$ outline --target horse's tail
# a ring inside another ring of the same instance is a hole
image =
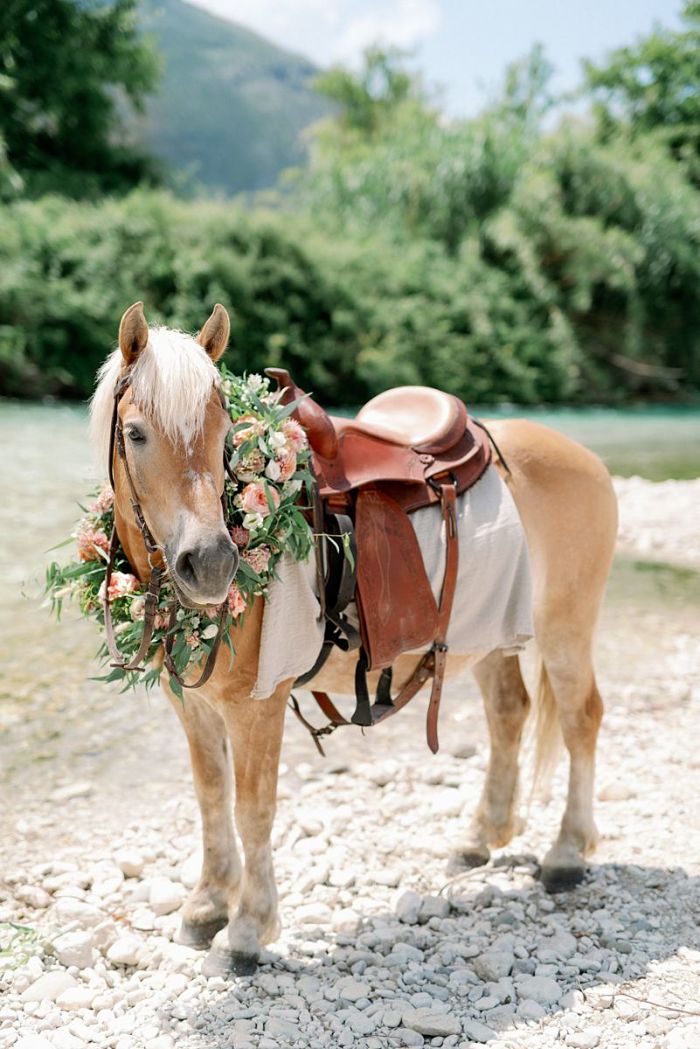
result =
[[[559,716],[555,698],[544,662],[540,656],[535,708],[535,724],[534,729],[535,745],[532,795],[539,791],[546,793],[560,756],[563,743]]]

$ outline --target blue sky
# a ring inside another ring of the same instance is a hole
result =
[[[355,65],[364,46],[375,41],[416,49],[416,62],[429,84],[442,84],[445,107],[451,114],[474,113],[498,84],[506,64],[524,55],[534,42],[542,42],[557,71],[555,87],[565,90],[575,86],[579,78],[579,62],[582,57],[597,58],[649,31],[656,22],[676,27],[682,0],[534,0],[193,0],[201,6],[258,31],[276,43],[304,54],[322,66],[336,60]]]

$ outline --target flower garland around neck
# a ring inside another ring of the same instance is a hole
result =
[[[225,639],[235,657],[230,632],[258,596],[265,596],[283,553],[298,561],[308,558],[314,540],[299,499],[302,487],[313,483],[308,464],[310,455],[306,435],[300,424],[291,417],[294,405],[280,406],[281,391],[271,392],[268,379],[255,374],[238,378],[221,365],[221,385],[233,425],[227,440],[231,469],[238,483],[225,479],[226,524],[241,554],[239,568],[227,596]],[[76,556],[64,566],[53,562],[47,569],[46,590],[58,618],[64,597],[77,598],[82,615],[104,627],[103,603],[110,537],[114,522],[113,493],[106,485],[85,511],[69,541],[76,540]],[[108,593],[118,645],[127,661],[137,653],[142,636],[147,582],[139,582],[119,547]],[[180,677],[197,668],[210,652],[218,627],[219,608],[192,609],[178,608],[172,657]],[[166,576],[160,592],[153,636],[144,673],[113,666],[99,681],[123,681],[124,688],[154,685],[160,678],[163,660],[158,658],[168,630],[169,608],[175,594]],[[109,662],[109,652],[103,642],[98,654],[103,663]],[[176,694],[182,695],[177,681],[171,677],[170,684]]]

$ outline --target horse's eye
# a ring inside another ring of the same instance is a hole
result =
[[[132,425],[127,428],[126,432],[127,436],[131,443],[136,444],[142,444],[146,442],[145,434],[137,427]]]

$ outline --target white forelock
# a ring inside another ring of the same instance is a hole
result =
[[[131,369],[131,387],[135,402],[169,440],[189,446],[203,427],[206,408],[213,385],[219,383],[219,372],[206,352],[190,334],[163,327],[149,329],[149,341]],[[114,389],[121,372],[124,357],[117,348],[105,361],[98,375],[98,384],[92,399],[90,433],[102,465],[107,471]]]

